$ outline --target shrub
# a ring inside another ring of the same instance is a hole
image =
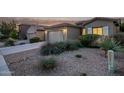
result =
[[[84,45],[86,47],[90,47],[93,41],[94,41],[100,36],[98,35],[86,34],[88,35],[84,35],[79,38],[80,41],[82,45]]]
[[[15,44],[14,45],[15,40],[11,38],[10,38],[5,42],[5,46],[14,46]]]
[[[47,58],[49,59],[45,59],[41,60],[41,64],[40,65],[43,69],[44,70],[49,70],[54,69],[57,65],[56,60],[53,58]]]
[[[69,41],[65,43],[66,48],[65,49],[66,51],[70,51],[77,50],[79,48],[75,42]]]
[[[114,35],[114,39],[121,43],[123,46],[124,44],[124,32],[120,32],[122,33],[117,33]]]
[[[82,58],[82,55],[78,54],[76,55],[75,56],[75,57],[80,58]]]
[[[105,51],[105,57],[107,55],[107,51],[110,50],[117,51],[121,51],[122,48],[119,42],[113,39],[108,39],[104,40],[101,44],[101,48]]]
[[[48,44],[44,46],[41,48],[41,54],[44,55],[59,54],[61,53],[64,52],[55,45],[53,44]]]
[[[59,52],[64,52],[66,48],[66,43],[62,42],[58,42],[60,43],[55,43],[55,46],[62,51]]]
[[[40,42],[40,38],[38,37],[34,37],[30,39],[30,43],[33,43]]]
[[[53,44],[48,44],[42,47],[41,50],[41,54],[44,55],[49,55],[56,54],[54,55],[59,54],[65,51],[70,51],[80,49],[78,48],[82,47],[82,45],[78,43],[81,43],[79,42],[75,41],[77,42],[61,42]]]
[[[10,37],[14,39],[17,39],[18,37],[18,35],[16,31],[11,31],[10,33]]]
[[[76,45],[78,48],[83,48],[84,46],[79,40],[77,41],[73,41]]]

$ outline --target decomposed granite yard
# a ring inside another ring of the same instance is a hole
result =
[[[49,58],[52,56],[42,56],[38,54],[33,55],[29,57],[24,60],[19,60],[18,62],[14,62],[10,63],[11,59],[7,57],[5,57],[5,59],[11,72],[12,72],[12,75],[21,76],[55,76],[79,76],[83,74],[86,74],[88,76],[102,76],[119,75],[124,75],[124,66],[123,68],[124,63],[124,61],[123,63],[124,58],[122,58],[116,59],[118,72],[113,74],[110,74],[107,69],[107,58],[105,58],[102,52],[102,50],[98,49],[82,48],[84,49],[81,49],[74,51],[65,52],[59,55],[53,55],[52,57],[56,59],[57,61],[57,67],[50,71],[45,71],[40,67],[39,66],[39,62],[40,62],[42,58]],[[77,54],[79,54],[83,56],[80,58],[74,56]]]

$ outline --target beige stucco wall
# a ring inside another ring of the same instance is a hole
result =
[[[45,32],[43,31],[37,31],[36,33],[36,37],[39,37],[41,39],[39,40],[43,40],[41,41],[45,40]]]
[[[47,29],[47,36],[45,37],[47,37],[46,41],[47,39],[49,43],[49,36],[48,36],[50,32],[55,31],[62,31],[64,35],[64,39],[66,42],[67,38],[67,32],[66,34],[63,30],[68,28],[66,27],[55,27],[57,28],[53,28]]]
[[[67,34],[67,40],[75,40],[79,38],[80,34],[80,28],[70,27],[66,28],[68,29]]]
[[[36,33],[28,33],[27,35],[27,39],[32,39],[30,38],[36,37]]]
[[[78,39],[78,38],[80,35],[80,28],[72,27],[60,27],[56,28],[58,27],[55,28],[47,29],[48,33],[51,31],[63,31],[63,32],[65,40],[65,41],[68,40],[74,40]],[[64,31],[62,30],[66,30]],[[49,37],[48,36],[48,38],[49,38]]]
[[[112,34],[114,34],[119,31],[117,27],[116,29],[116,27],[113,23],[112,21],[98,20],[95,21],[84,26],[85,28],[92,27],[98,27],[109,26],[109,28],[110,34],[109,32],[110,36]],[[111,34],[111,32],[112,32],[112,33]]]

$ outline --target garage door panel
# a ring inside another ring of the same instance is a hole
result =
[[[52,43],[60,42],[64,41],[64,36],[62,31],[51,31],[53,32],[49,32],[49,42]]]

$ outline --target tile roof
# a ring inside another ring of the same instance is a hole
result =
[[[47,27],[47,28],[51,28],[62,27],[75,27],[79,28],[81,27],[75,24],[67,23],[59,23],[61,24],[52,25]]]
[[[118,19],[107,17],[96,17],[89,20],[85,21],[80,21],[75,24],[79,25],[81,24],[84,25],[88,24],[96,20],[102,20],[113,21],[117,21]]]

